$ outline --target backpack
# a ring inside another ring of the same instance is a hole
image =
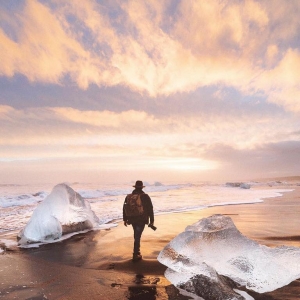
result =
[[[127,217],[138,216],[139,216],[143,215],[144,211],[144,210],[141,199],[140,194],[129,194],[128,196],[127,194],[126,200],[124,204],[125,213]]]

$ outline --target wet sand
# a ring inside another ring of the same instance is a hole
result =
[[[126,228],[121,222],[118,227],[109,230],[88,232],[58,243],[45,245],[38,248],[26,249],[13,248],[0,256],[0,299],[109,299],[113,300],[122,299],[168,299],[181,300],[190,298],[180,295],[177,290],[163,275],[166,268],[156,260],[157,255],[170,240],[184,230],[186,226],[195,223],[200,219],[215,214],[230,215],[238,229],[246,236],[268,246],[276,246],[283,245],[300,247],[300,187],[296,187],[295,191],[287,193],[282,197],[267,199],[262,203],[256,204],[223,206],[210,208],[205,210],[156,216],[155,224],[158,229],[154,231],[146,227],[142,237],[141,249],[143,256],[143,260],[135,263],[131,261],[133,241],[133,231],[130,225]],[[300,281],[296,280],[289,285],[273,292],[264,294],[250,293],[255,299],[280,299],[291,300],[300,299]]]

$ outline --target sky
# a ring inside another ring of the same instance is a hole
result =
[[[240,180],[299,175],[300,161],[300,2],[296,0],[230,0],[180,0],[84,0],[0,0],[0,183],[55,182],[121,182],[140,179],[150,181],[193,181]]]

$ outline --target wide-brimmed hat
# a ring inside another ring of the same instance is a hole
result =
[[[138,188],[142,188],[146,187],[144,186],[142,181],[138,180],[139,181],[136,181],[135,185],[132,187]]]

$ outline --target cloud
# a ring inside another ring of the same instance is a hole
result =
[[[266,143],[255,149],[239,149],[223,144],[217,144],[207,148],[205,154],[203,154],[203,158],[204,158],[218,162],[220,167],[219,172],[225,172],[227,177],[240,176],[244,178],[252,179],[264,177],[289,176],[293,174],[298,174],[299,164],[297,163],[300,151],[300,141],[283,141],[276,143]]]
[[[4,118],[10,113],[14,110],[11,106],[5,105],[0,105],[0,118]]]
[[[15,41],[6,34],[3,29],[0,32],[0,43],[4,57],[4,62],[0,68],[0,74],[8,76],[12,76],[16,73],[24,74],[30,81],[34,81],[47,82],[61,84],[64,76],[69,74],[81,88],[86,88],[90,82],[90,78],[98,74],[101,69],[101,62],[91,56],[77,40],[73,38],[72,34],[67,31],[59,17],[47,6],[35,0],[28,0],[22,12],[16,14],[16,20],[11,20],[13,28],[18,26],[12,22],[19,23],[16,33],[17,37]]]
[[[211,1],[207,2],[197,1],[181,1],[174,27],[173,34],[175,34],[177,39],[198,56],[208,55],[211,54],[211,57],[225,56],[229,59],[235,58],[238,59],[243,55],[251,53],[257,45],[255,37],[265,31],[269,21],[267,12],[262,7],[259,2],[253,1],[238,2],[236,1]]]
[[[265,92],[268,96],[269,101],[281,106],[290,111],[296,112],[300,113],[300,85],[299,81],[300,55],[300,51],[296,50],[289,49],[285,54],[280,62],[273,68],[262,73],[255,81],[253,85],[257,88]]]
[[[201,159],[207,148],[217,144],[225,144],[236,149],[250,149],[254,150],[264,145],[266,141],[276,143],[288,140],[299,140],[299,121],[295,116],[279,114],[267,115],[252,113],[245,113],[230,115],[228,111],[224,114],[213,111],[186,115],[176,114],[170,115],[155,115],[142,111],[129,110],[121,112],[80,110],[68,107],[54,107],[15,109],[9,106],[0,106],[0,156],[4,158],[27,157],[62,157],[69,156],[82,157],[102,155],[106,153],[115,153],[122,156],[136,154],[146,157],[177,157]]]
[[[102,111],[80,110],[68,107],[48,107],[17,109],[4,104],[0,109],[0,160],[4,170],[17,168],[26,173],[26,168],[32,169],[45,168],[46,172],[60,172],[60,176],[65,176],[69,172],[74,173],[79,168],[84,172],[124,171],[149,172],[167,172],[184,174],[193,173],[197,179],[201,172],[210,170],[209,178],[214,179],[219,178],[223,174],[227,179],[241,174],[245,177],[280,175],[279,173],[297,172],[299,151],[299,119],[296,115],[274,111],[271,115],[245,109],[233,114],[228,110],[224,112],[210,109],[201,113],[189,114],[155,115],[142,111],[131,110],[116,112],[106,110]]]
[[[142,111],[137,111],[131,110],[119,113],[108,111],[81,111],[76,109],[70,108],[58,107],[49,109],[52,110],[59,116],[63,119],[66,119],[76,123],[80,123],[95,126],[107,128],[115,128],[120,129],[126,127],[132,128],[135,132],[137,130],[133,128],[139,128],[138,130],[144,127],[143,124],[146,124],[145,128],[150,127],[157,126],[158,122],[154,117],[149,115]]]
[[[233,87],[248,96],[260,91],[271,101],[292,111],[299,112],[298,99],[300,91],[299,85],[285,82],[287,78],[294,82],[297,77],[295,70],[299,60],[296,40],[300,27],[298,14],[300,6],[298,1],[275,1],[271,7],[267,1],[180,1],[175,3],[170,1],[150,1],[146,3],[133,0],[102,3],[92,0],[55,2],[27,0],[12,19],[8,17],[9,12],[2,12],[7,24],[0,31],[0,45],[3,56],[0,72],[3,76],[25,75],[30,81],[62,84],[66,84],[70,79],[83,89],[94,83],[100,87],[122,85],[140,93],[147,93],[152,97],[192,91],[200,87],[217,85]]]
[[[123,143],[127,143],[120,135],[127,135],[126,139],[130,143],[137,139],[136,134],[140,138],[144,136],[155,145],[161,144],[168,148],[168,144],[173,146],[178,144],[179,139],[183,145],[192,141],[202,142],[209,144],[223,141],[238,148],[252,148],[264,142],[267,138],[269,142],[281,140],[288,133],[298,128],[299,122],[291,122],[291,116],[276,115],[270,116],[258,114],[253,114],[230,115],[228,111],[223,114],[219,112],[213,113],[206,112],[195,114],[182,115],[178,113],[171,116],[157,116],[149,114],[143,111],[137,111],[131,110],[118,113],[109,111],[89,111],[60,107],[48,109],[54,112],[60,121],[65,122],[71,122],[75,124],[81,124],[88,127],[93,134],[109,134],[116,140],[120,139]],[[284,130],[278,130],[279,122]]]

